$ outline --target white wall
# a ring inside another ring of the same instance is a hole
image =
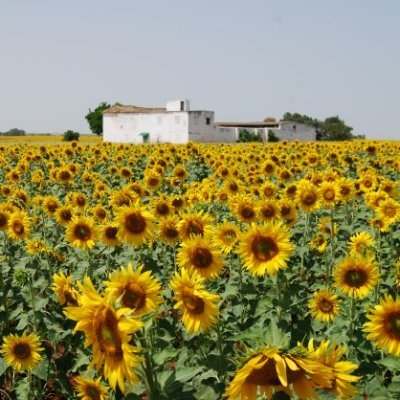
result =
[[[189,111],[189,140],[195,142],[201,142],[206,143],[215,142],[216,137],[214,123],[214,112],[210,111]]]
[[[189,118],[187,112],[168,112],[163,113],[133,113],[103,114],[103,140],[107,142],[138,143],[143,143],[143,138],[140,134],[144,132],[149,132],[149,143],[165,142],[178,143],[186,143],[188,140]]]
[[[289,140],[310,141],[316,141],[316,130],[311,126],[299,123],[289,122],[280,122],[280,129],[273,129],[276,135],[282,140]]]

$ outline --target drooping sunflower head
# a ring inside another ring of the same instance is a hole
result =
[[[267,396],[268,399],[272,397],[274,393],[283,392],[291,398],[296,395],[302,398],[317,398],[315,390],[315,387],[328,386],[330,385],[332,374],[332,370],[314,358],[303,355],[292,355],[273,347],[269,347],[255,352],[236,373],[234,378],[228,386],[224,395],[228,400],[247,399],[256,399],[258,393]]]
[[[22,370],[26,371],[30,371],[39,363],[42,358],[40,352],[44,350],[40,345],[40,338],[34,333],[27,335],[25,331],[22,336],[14,335],[12,334],[4,338],[3,344],[1,350],[8,365],[18,372]]]
[[[217,305],[220,298],[218,295],[212,294],[205,290],[202,283],[204,279],[195,271],[189,271],[183,268],[180,274],[176,272],[170,283],[170,287],[174,292],[174,299],[176,302],[174,308],[180,310],[182,317],[182,322],[189,333],[203,332],[208,330],[217,323],[219,311]]]
[[[238,226],[230,222],[225,222],[219,225],[218,225],[213,235],[213,241],[216,246],[222,250],[222,252],[227,253],[231,252],[236,245],[239,239],[240,232]]]
[[[6,230],[8,226],[8,222],[10,215],[10,213],[5,206],[1,205],[0,206],[0,231]]]
[[[352,375],[353,371],[357,369],[358,365],[350,361],[342,359],[346,351],[345,346],[340,346],[334,343],[330,344],[330,340],[325,340],[320,343],[319,347],[314,348],[314,344],[313,339],[310,339],[306,350],[311,358],[315,358],[325,366],[331,369],[332,375],[328,386],[320,386],[319,389],[330,392],[341,398],[353,398],[358,390],[351,384],[357,382],[361,377]]]
[[[351,236],[349,240],[349,246],[351,254],[364,256],[368,254],[372,249],[373,245],[374,247],[375,242],[371,234],[367,232],[363,231],[362,231]]]
[[[62,305],[66,304],[71,305],[77,305],[78,293],[74,287],[72,283],[71,277],[66,277],[63,272],[53,275],[53,281],[52,288],[57,296],[57,301]]]
[[[312,316],[319,321],[323,322],[328,323],[332,322],[336,315],[339,313],[340,309],[338,303],[338,299],[337,295],[333,294],[329,289],[322,289],[314,292],[313,298],[309,300],[309,305],[310,311]]]
[[[177,257],[177,261],[180,268],[185,268],[196,271],[203,277],[208,279],[217,277],[224,266],[223,259],[221,251],[217,249],[216,244],[210,241],[209,237],[195,236],[190,239],[182,242],[182,246],[179,250]]]
[[[135,271],[130,264],[127,268],[121,267],[120,271],[115,271],[110,277],[109,281],[105,281],[106,289],[106,296],[113,302],[120,301],[122,307],[132,309],[135,315],[140,315],[157,310],[161,300],[161,286],[158,280],[152,275],[150,271],[143,271],[143,266],[139,266]]]
[[[329,236],[338,234],[337,233],[337,223],[332,223],[331,217],[324,217],[319,220],[318,225],[319,231],[323,234]]]
[[[46,245],[43,241],[39,240],[29,240],[29,238],[26,242],[26,251],[27,253],[32,255],[37,254],[39,254],[47,251],[48,249]]]
[[[158,227],[159,237],[162,242],[169,244],[173,244],[177,243],[180,239],[179,226],[179,221],[180,221],[178,217],[174,215],[175,216],[169,216],[160,220]]]
[[[75,380],[75,389],[77,396],[83,400],[104,400],[109,399],[108,388],[101,383],[101,378],[96,379],[87,378],[83,376],[78,376]]]
[[[288,259],[294,247],[290,240],[290,236],[288,230],[280,224],[275,222],[271,222],[264,225],[258,226],[254,224],[243,234],[239,245],[238,252],[244,262],[244,266],[254,275],[261,276],[266,274],[273,275],[279,270],[286,267]]]
[[[368,333],[367,339],[375,342],[376,346],[384,351],[397,357],[400,355],[400,302],[398,299],[394,299],[389,295],[385,295],[375,307],[370,309],[367,318],[370,320],[364,324],[364,331]]]
[[[318,250],[322,254],[325,250],[328,244],[326,236],[321,233],[319,233],[309,242],[310,248]]]
[[[344,293],[352,297],[359,298],[363,298],[368,295],[379,281],[380,275],[377,267],[371,257],[352,256],[348,256],[337,265],[334,274],[335,286]]]
[[[118,230],[117,237],[123,242],[129,243],[136,246],[143,244],[154,234],[152,230],[154,217],[152,213],[140,206],[138,201],[132,206],[124,206],[117,210],[115,221],[118,225]]]
[[[67,240],[71,243],[72,246],[80,248],[86,250],[90,250],[95,244],[98,239],[98,229],[95,224],[92,218],[88,217],[78,216],[74,216],[70,222],[67,226],[66,233]]]

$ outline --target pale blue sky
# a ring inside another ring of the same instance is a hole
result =
[[[101,101],[116,102],[146,106],[163,106],[168,99],[190,98],[192,108],[215,110],[215,121],[240,120],[260,120],[268,116],[280,118],[285,111],[298,112],[321,118],[338,114],[359,133],[364,133],[369,138],[400,138],[399,110],[400,106],[400,0],[338,0],[334,1],[310,0],[249,1],[237,0],[161,0],[157,1],[111,0],[0,0],[0,132],[15,127],[31,132],[63,132],[71,128],[82,133],[89,131],[84,117],[89,107],[93,108]]]

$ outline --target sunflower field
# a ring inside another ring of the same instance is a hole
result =
[[[8,144],[0,143],[0,399],[166,400],[195,399],[201,400],[310,399],[400,399],[400,274],[400,143],[379,141],[323,142],[302,143],[285,141],[273,144],[193,144],[122,145],[103,143],[81,144]]]

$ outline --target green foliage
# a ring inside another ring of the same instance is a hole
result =
[[[262,139],[260,135],[256,133],[252,133],[245,129],[241,129],[239,133],[239,137],[237,141],[238,143],[253,142],[260,142],[263,140]]]
[[[312,126],[316,129],[317,135],[317,140],[336,141],[350,140],[355,138],[360,139],[364,138],[363,135],[353,135],[352,132],[353,128],[349,126],[341,119],[337,116],[333,116],[329,117],[324,120],[319,120],[306,115],[302,115],[298,113],[294,113],[286,112],[283,116],[283,120],[285,120],[304,124]]]
[[[272,130],[268,130],[268,142],[278,142],[280,140]]]
[[[27,133],[23,130],[17,128],[13,128],[8,131],[4,132],[0,132],[0,136],[25,136],[26,134]]]
[[[87,121],[92,132],[93,133],[98,135],[102,135],[103,131],[103,112],[110,107],[110,104],[109,104],[105,102],[101,102],[93,111],[90,108],[89,111],[85,118]]]
[[[65,131],[63,141],[75,141],[79,140],[80,133],[79,135],[79,133],[72,130]]]

